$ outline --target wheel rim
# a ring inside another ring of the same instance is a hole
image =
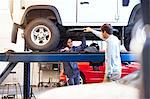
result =
[[[31,32],[31,37],[32,43],[33,41],[36,45],[41,46],[45,45],[50,41],[51,37],[51,32],[49,28],[43,25],[39,25],[35,27],[34,27]]]
[[[83,81],[82,77],[80,75],[80,84],[84,84]]]

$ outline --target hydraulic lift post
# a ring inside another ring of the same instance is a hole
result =
[[[28,99],[29,96],[30,98],[30,63],[24,63],[24,83],[23,92],[24,96],[23,94],[23,99]]]

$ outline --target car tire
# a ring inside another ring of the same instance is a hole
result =
[[[130,44],[130,48],[132,52],[137,53],[141,53],[143,49],[144,44],[146,39],[146,34],[144,28],[143,20],[141,19],[137,21],[134,26],[132,30],[131,39]]]
[[[142,18],[138,20],[137,21],[133,26],[131,25],[126,28],[127,29],[126,32],[124,44],[125,44],[126,49],[136,53],[141,53],[141,52],[143,48],[144,43],[146,39],[146,35],[143,29],[145,28],[143,28],[144,26],[143,22]]]
[[[130,45],[131,37],[131,30],[132,32],[133,25],[129,25],[126,27],[125,28],[124,41],[124,45],[127,51],[131,50],[130,49]]]
[[[124,43],[126,49],[129,51],[132,50],[130,48],[130,44],[131,40],[135,35],[136,33],[137,35],[137,31],[138,33],[140,28],[141,30],[141,26],[144,24],[140,21],[143,19],[140,19],[138,20],[134,23],[127,26],[125,29]],[[140,24],[140,22],[141,22],[141,23]]]
[[[25,41],[27,45],[27,49],[28,48],[34,51],[38,50],[39,51],[49,51],[54,49],[58,45],[60,38],[60,34],[58,28],[56,26],[52,21],[45,18],[37,18],[33,20],[26,26],[24,34]]]
[[[138,12],[137,10],[135,17],[134,16],[134,21],[130,23],[130,21],[127,27],[126,25],[125,29],[124,40],[124,45],[127,51],[130,51],[130,42],[132,38],[132,34],[134,34],[133,31],[133,27],[134,29],[136,25],[139,21],[140,19],[141,21],[142,16],[140,8]],[[139,28],[137,27],[136,27],[137,29]]]

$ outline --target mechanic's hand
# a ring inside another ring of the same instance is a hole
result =
[[[67,47],[64,47],[66,48],[59,50],[62,52],[68,51],[71,50]]]
[[[88,27],[86,28],[84,28],[84,32],[92,32],[94,30],[92,28]]]
[[[64,48],[65,51],[69,51],[70,49],[67,47]]]

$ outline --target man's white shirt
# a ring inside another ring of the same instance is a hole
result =
[[[102,35],[102,32],[97,31],[93,30],[92,33],[95,34],[95,35],[103,40],[105,40],[107,43],[107,47],[105,53],[106,70],[106,73],[113,73],[113,71],[117,71],[121,73],[121,65],[120,50],[120,43],[119,39],[115,36],[114,35],[110,35],[107,39],[104,39]]]

